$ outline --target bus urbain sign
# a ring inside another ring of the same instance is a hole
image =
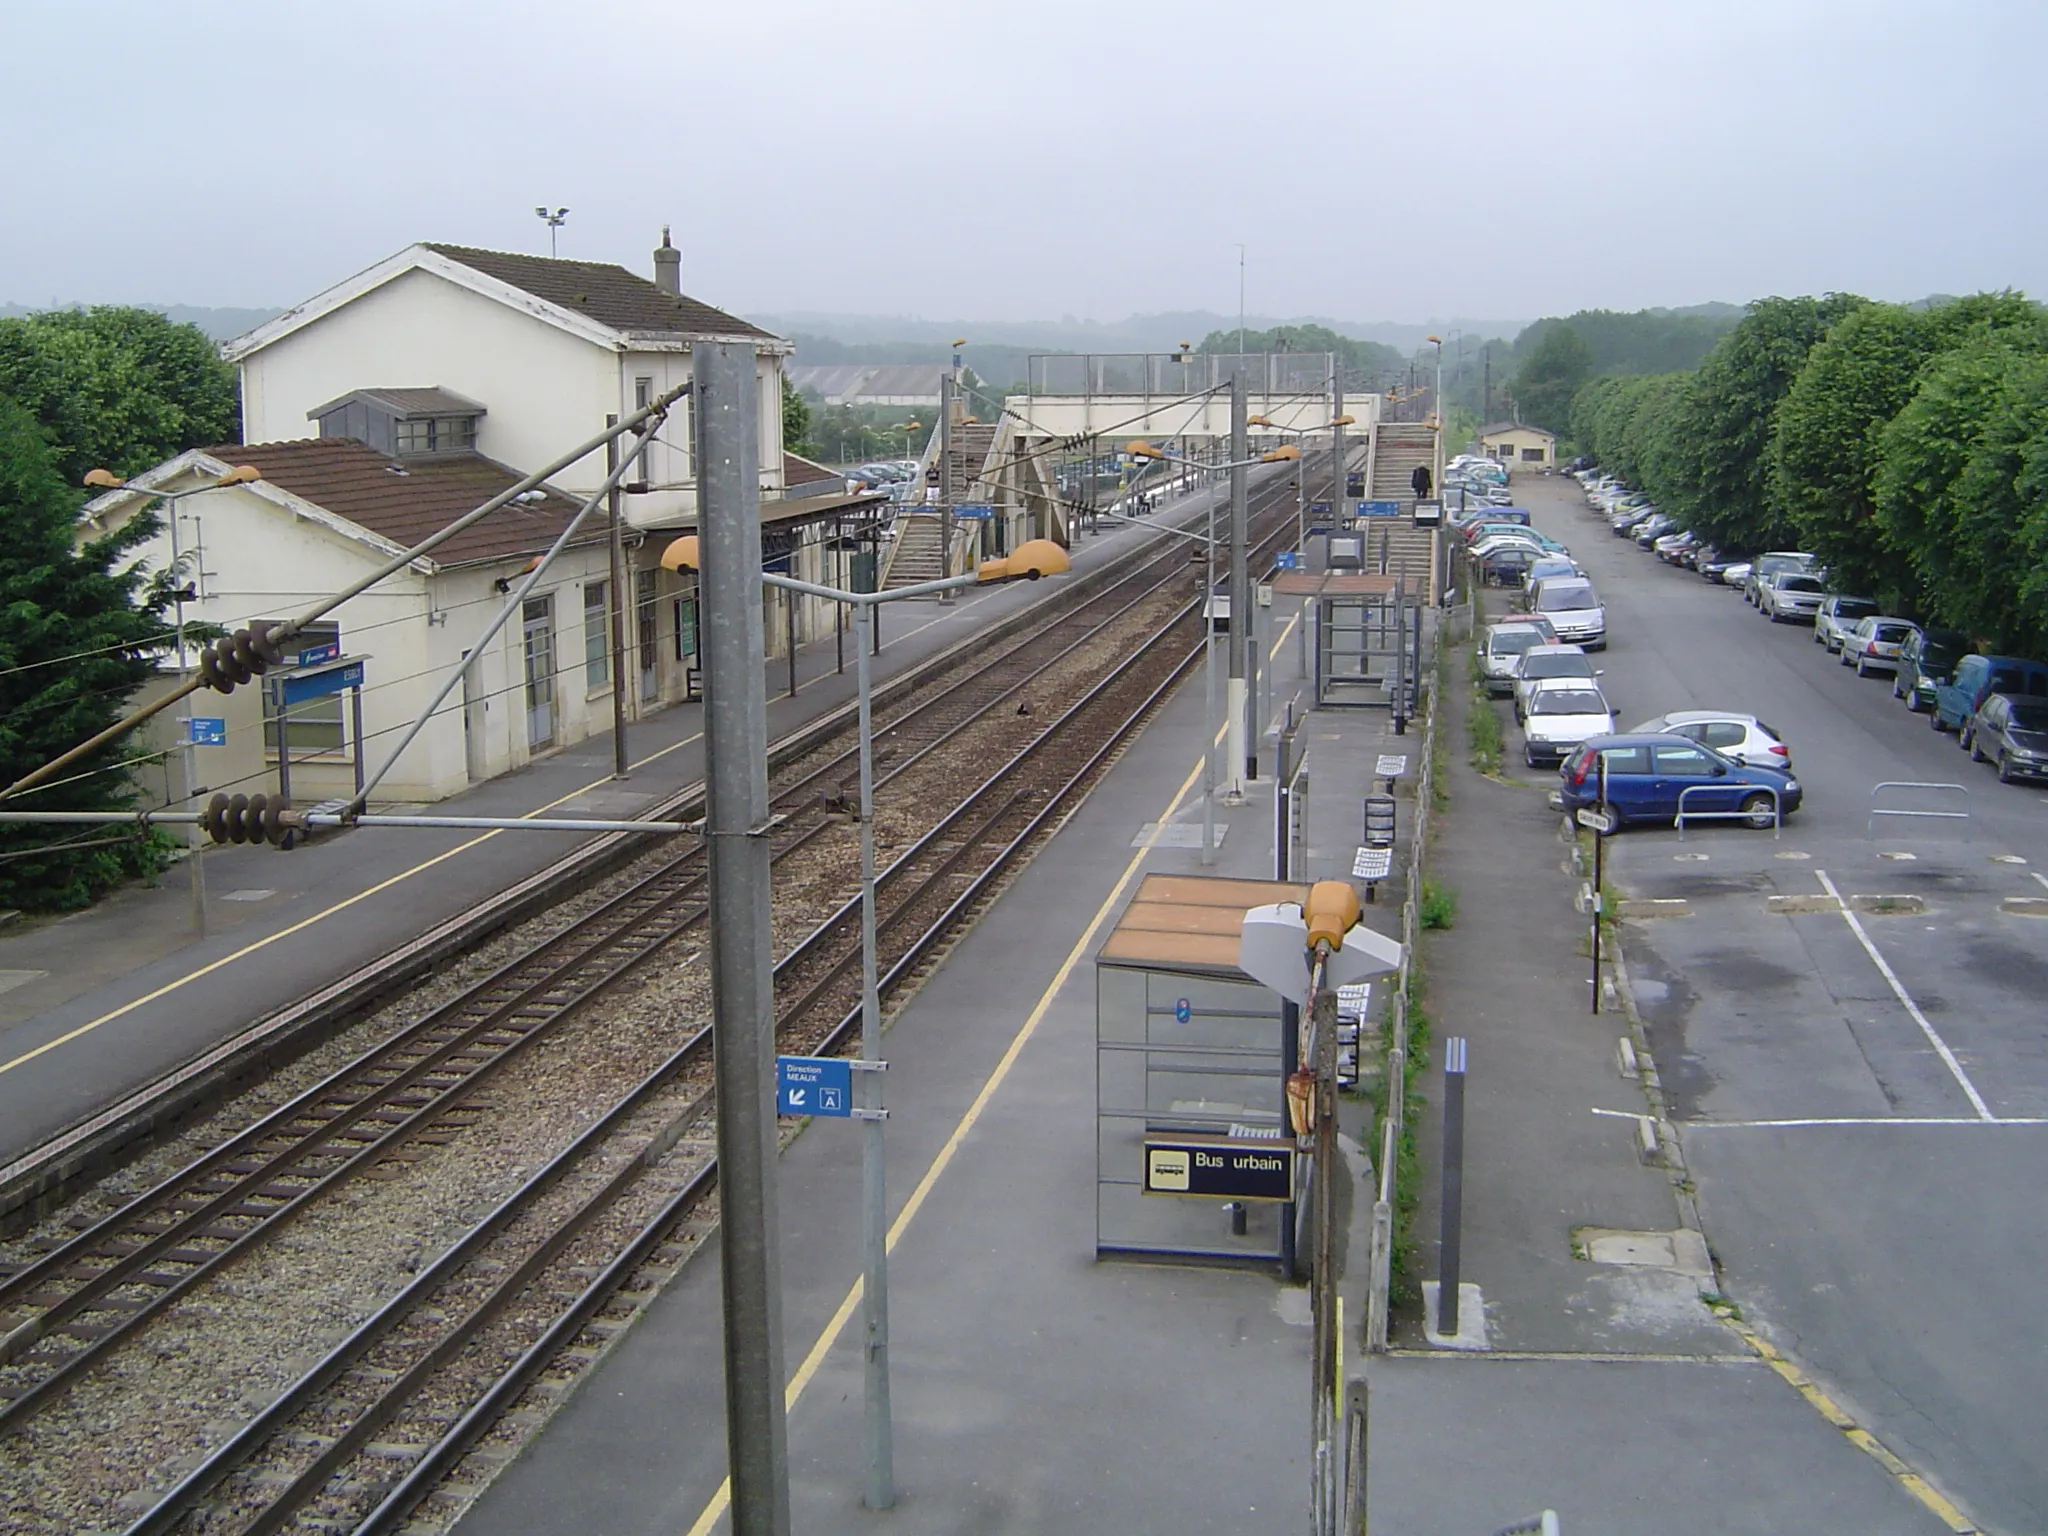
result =
[[[1293,1145],[1285,1141],[1230,1141],[1192,1136],[1170,1140],[1147,1138],[1144,1192],[1212,1198],[1284,1201],[1293,1199]]]

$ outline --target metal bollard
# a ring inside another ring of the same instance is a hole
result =
[[[1443,1143],[1438,1311],[1438,1335],[1449,1338],[1459,1333],[1459,1293],[1461,1250],[1462,1161],[1467,1045],[1463,1037],[1452,1037],[1446,1041],[1444,1072]]]

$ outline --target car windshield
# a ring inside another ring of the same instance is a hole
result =
[[[1596,690],[1540,690],[1533,695],[1528,707],[1529,713],[1545,715],[1604,715],[1608,712],[1604,697]]]
[[[2048,703],[2024,703],[2014,702],[2011,707],[2010,725],[2013,730],[2031,733],[2048,733]]]
[[[1541,632],[1531,628],[1495,631],[1490,637],[1489,650],[1495,654],[1519,654],[1545,639]]]
[[[1523,676],[1530,678],[1553,677],[1590,677],[1594,674],[1587,656],[1576,653],[1536,654],[1525,656],[1523,663]]]
[[[1590,583],[1549,583],[1543,586],[1538,595],[1536,605],[1537,611],[1552,612],[1585,609],[1597,606],[1597,599]]]
[[[1835,600],[1834,615],[1839,620],[1845,619],[1852,620],[1861,618],[1877,613],[1877,604],[1871,600],[1859,598],[1842,597]]]

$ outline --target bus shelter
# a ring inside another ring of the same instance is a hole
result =
[[[1316,707],[1392,707],[1404,718],[1412,713],[1416,694],[1422,605],[1403,578],[1387,574],[1341,570],[1322,572],[1281,572],[1272,583],[1275,597],[1306,604],[1313,655],[1312,677]]]
[[[1298,1033],[1284,1024],[1281,997],[1239,969],[1239,937],[1245,913],[1256,906],[1305,900],[1306,884],[1154,873],[1146,878],[1096,955],[1098,1002],[1096,1256],[1271,1267],[1290,1277],[1295,1269],[1297,1204],[1309,1172],[1289,1124],[1285,1084],[1297,1064]]]

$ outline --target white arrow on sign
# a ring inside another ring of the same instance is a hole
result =
[[[806,1101],[807,1090],[799,1087],[790,1087],[787,1091],[789,1103],[794,1107],[802,1107]]]

